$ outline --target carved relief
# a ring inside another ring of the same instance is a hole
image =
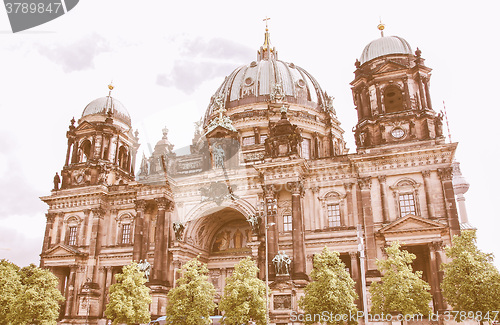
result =
[[[453,169],[452,167],[448,167],[446,168],[439,168],[437,169],[438,173],[439,176],[442,181],[451,181],[452,179],[453,173],[452,175]]]

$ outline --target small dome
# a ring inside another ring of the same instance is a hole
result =
[[[129,126],[131,126],[131,119],[129,114],[125,107],[121,102],[114,98],[110,96],[106,96],[94,100],[87,105],[84,110],[82,114],[82,118],[86,116],[93,115],[98,115],[107,116],[108,112],[111,111],[111,115],[112,117],[125,123]]]
[[[386,37],[381,37],[369,43],[364,49],[361,55],[360,60],[361,65],[375,58],[387,55],[394,54],[413,54],[410,44],[404,39],[400,37],[396,36],[390,36]]]

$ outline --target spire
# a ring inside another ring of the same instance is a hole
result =
[[[377,27],[380,31],[381,33],[381,37],[385,37],[384,36],[383,30],[385,29],[385,23],[384,25],[381,21],[381,18],[380,21],[378,22],[380,22],[377,26]]]
[[[112,111],[112,100],[111,93],[114,88],[114,87],[111,82],[108,86],[109,92],[106,101],[106,105],[107,113],[110,117],[111,116],[113,112]]]
[[[268,60],[271,58],[277,59],[277,53],[274,47],[272,47],[270,40],[270,35],[268,27],[268,20],[270,20],[270,18],[266,17],[266,18],[262,20],[266,23],[266,29],[265,33],[264,42],[259,51],[258,52],[258,60]]]

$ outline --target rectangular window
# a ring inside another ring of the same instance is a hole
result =
[[[399,197],[399,202],[401,214],[401,218],[409,214],[417,215],[416,214],[416,206],[414,196],[411,192],[410,194],[400,194]]]
[[[340,217],[340,204],[336,203],[338,204],[328,204],[327,206],[328,226],[328,227],[332,228],[341,226]]]
[[[243,146],[255,145],[253,144],[255,144],[255,136],[252,136],[248,137],[244,137],[243,140]]]
[[[292,216],[290,215],[284,215],[283,218],[283,231],[287,232],[288,231],[292,231]]]
[[[122,229],[122,244],[130,244],[131,242],[131,237],[130,239],[131,233],[131,224],[123,224]]]
[[[310,159],[310,154],[311,140],[309,139],[303,139],[302,146],[302,150],[301,154],[302,158],[309,159]]]
[[[263,144],[264,144],[266,139],[267,139],[267,134],[262,134],[264,135],[260,135],[260,143]]]
[[[70,226],[69,228],[69,232],[68,243],[70,246],[74,246],[76,245],[77,231],[77,226]]]

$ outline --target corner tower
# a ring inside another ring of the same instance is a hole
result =
[[[379,23],[378,27],[381,32],[381,37],[369,43],[364,49],[359,60],[356,60],[355,78],[351,83],[354,102],[358,116],[358,122],[354,129],[356,145],[359,152],[363,152],[371,148],[386,148],[397,147],[404,143],[419,141],[429,142],[429,144],[444,143],[442,128],[442,115],[435,112],[432,107],[429,86],[431,69],[425,65],[419,48],[413,53],[410,44],[403,38],[396,36],[383,36],[384,25]]]
[[[86,106],[76,127],[73,118],[67,132],[68,144],[65,164],[61,173],[62,177],[61,189],[93,185],[118,185],[134,180],[134,169],[136,153],[139,146],[138,141],[138,133],[132,131],[131,120],[129,115],[123,104],[111,96],[113,85],[108,85],[109,91],[108,96],[95,99]]]

